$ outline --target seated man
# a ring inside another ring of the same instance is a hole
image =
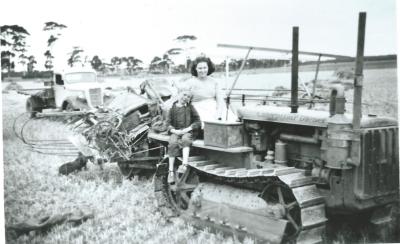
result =
[[[201,123],[200,118],[196,110],[191,104],[192,92],[187,88],[180,88],[178,96],[178,101],[174,102],[169,112],[167,118],[168,133],[171,135],[169,141],[168,149],[169,159],[169,167],[168,182],[171,183],[175,182],[174,167],[175,157],[179,155],[179,149],[182,148],[182,165],[178,168],[178,173],[182,173],[186,172],[190,149],[190,146],[195,138],[197,137],[199,129],[201,128]]]

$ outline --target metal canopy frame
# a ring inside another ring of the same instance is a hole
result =
[[[281,49],[265,47],[246,46],[244,45],[224,44],[217,44],[217,47],[226,48],[245,49],[249,49],[259,51],[265,51],[276,52],[285,53],[287,54],[292,52],[292,50],[288,49]],[[319,56],[335,58],[352,59],[354,59],[354,57],[349,56],[332,54],[324,53],[313,52],[303,51],[299,51],[299,54],[306,55],[315,56]]]
[[[248,51],[242,63],[238,73],[236,76],[234,81],[227,95],[227,108],[229,107],[230,97],[231,93],[235,86],[244,67],[249,55],[252,50],[284,53],[288,54],[293,52],[289,49],[283,49],[264,47],[247,46],[243,45],[227,44],[217,44],[217,47],[225,48],[244,49]],[[321,58],[322,57],[326,57],[338,59],[345,59],[354,60],[354,57],[349,56],[332,54],[326,53],[311,52],[305,51],[297,51],[297,53],[303,55],[318,56],[315,76],[313,82],[313,87],[311,97],[311,102],[315,95],[316,79],[317,81]]]

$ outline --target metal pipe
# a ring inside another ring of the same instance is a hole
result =
[[[313,144],[318,144],[318,139],[313,137],[308,137],[296,135],[294,135],[282,133],[279,138],[280,140],[284,141],[288,141],[304,143]]]
[[[241,73],[242,72],[249,55],[252,49],[253,48],[249,48],[247,53],[242,63],[241,62],[241,66],[237,75],[236,76],[234,81],[227,95],[229,97],[232,92],[232,91],[234,88]]]
[[[320,54],[318,57],[317,63],[315,76],[313,82],[312,97],[311,99],[313,99],[315,95],[316,87],[316,83],[318,76],[320,64],[321,56]]]
[[[314,135],[311,137],[302,136],[290,134],[282,133],[280,134],[279,139],[283,141],[288,141],[304,143],[313,144],[317,144],[319,143],[318,130],[315,130]]]
[[[227,90],[228,88],[229,72],[229,68],[230,60],[229,56],[226,56],[225,63],[225,82],[223,90]]]
[[[291,109],[291,113],[297,113],[298,107],[298,56],[299,52],[298,48],[299,38],[299,27],[293,27],[293,39],[292,54],[291,85],[291,106],[290,104]]]
[[[353,129],[359,129],[362,115],[362,99],[363,73],[364,51],[365,36],[366,18],[366,12],[360,12],[359,15],[358,31],[357,46],[356,66],[355,73],[354,85],[354,89],[353,120]]]
[[[148,88],[153,92],[157,99],[160,103],[160,104],[164,104],[164,102],[157,92],[155,90],[152,85],[149,81],[145,81]]]
[[[228,120],[229,103],[229,99],[232,92],[241,73],[242,72],[249,55],[252,49],[253,48],[249,48],[244,60],[243,61],[240,68],[238,73],[227,95],[226,106],[227,107],[226,114],[226,120]]]
[[[246,49],[246,50],[250,48],[257,51],[263,51],[276,52],[285,53],[287,54],[292,52],[292,50],[286,49],[269,48],[265,47],[261,47],[247,46],[242,45],[224,44],[217,44],[217,47],[227,48]],[[311,52],[303,51],[299,51],[299,54],[303,55],[320,56],[328,57],[333,58],[352,59],[353,59],[353,57],[341,55],[331,54],[323,53]]]
[[[275,143],[275,160],[274,160],[276,164],[281,164],[279,165],[287,166],[287,144],[279,140]]]
[[[234,91],[288,91],[288,92],[292,90],[288,89],[270,89],[254,88],[235,88],[231,90]],[[306,92],[306,90],[298,90],[301,91]],[[228,90],[224,88],[223,88],[222,90]]]
[[[340,114],[343,115],[345,110],[345,102],[344,87],[340,85],[336,85],[332,87],[330,97],[330,104],[329,108],[330,116],[332,116],[336,114]]]

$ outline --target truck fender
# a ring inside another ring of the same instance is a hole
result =
[[[66,109],[70,110],[72,109],[73,110],[79,110],[79,107],[77,97],[76,97],[70,96],[72,97],[68,97],[63,101],[62,106],[62,110],[68,110]]]
[[[26,111],[31,114],[30,115],[31,117],[35,117],[37,112],[42,112],[43,108],[43,103],[42,99],[38,96],[31,96],[27,99],[26,104]]]

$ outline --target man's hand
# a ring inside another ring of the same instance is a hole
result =
[[[190,132],[192,129],[190,126],[186,128],[181,130],[183,134]]]
[[[186,133],[182,131],[184,130],[173,129],[172,128],[170,132],[173,134],[180,135],[182,135]]]
[[[192,129],[190,126],[184,129],[179,129],[181,130],[177,129],[171,129],[170,132],[177,135],[183,135],[191,131]]]

